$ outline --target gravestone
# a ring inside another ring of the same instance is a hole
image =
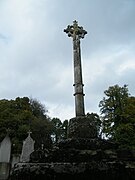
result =
[[[28,132],[28,137],[24,140],[23,144],[22,151],[20,159],[20,162],[29,162],[30,158],[30,154],[34,151],[34,145],[35,141],[31,138],[30,134],[32,133],[30,132]]]
[[[4,180],[8,179],[9,174],[10,170],[10,164],[11,148],[11,142],[9,136],[7,135],[3,140],[0,145],[0,180]]]
[[[10,162],[11,148],[11,142],[9,136],[7,135],[3,140],[0,145],[0,162],[4,162],[5,164],[5,162],[8,163]]]

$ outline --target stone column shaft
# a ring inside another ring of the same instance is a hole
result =
[[[80,43],[80,39],[76,36],[77,37],[73,39],[73,51],[74,67],[74,89],[75,95],[74,93],[75,99],[75,110],[76,116],[83,116],[85,115],[84,104],[84,97],[83,88],[84,84],[83,86],[82,74],[81,57]]]
[[[68,36],[73,38],[73,50],[74,68],[74,88],[75,94],[74,92],[75,100],[75,107],[76,117],[84,116],[85,114],[84,101],[83,84],[82,75],[81,58],[80,41],[81,37],[83,39],[85,35],[87,33],[83,28],[82,26],[78,26],[78,22],[75,20],[74,22],[73,20],[73,25],[68,25],[66,29],[64,29],[64,33],[65,31],[68,35]]]

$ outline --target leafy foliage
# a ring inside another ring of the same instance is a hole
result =
[[[68,120],[65,120],[63,123],[59,120],[61,119],[55,118],[54,117],[51,121],[53,129],[52,128],[52,132],[53,142],[56,143],[60,140],[66,139],[67,137],[67,132],[68,124]]]
[[[97,134],[100,138],[101,130],[100,132],[101,128],[101,121],[99,115],[95,113],[87,113],[86,117],[88,117],[90,121],[90,123],[92,123],[95,128],[96,126]]]
[[[7,132],[7,129],[10,129],[10,135],[14,149],[14,151],[19,152],[21,151],[21,148],[23,140],[27,137],[27,133],[30,129],[32,132],[32,136],[36,141],[36,146],[38,147],[44,142],[46,142],[46,146],[52,145],[51,144],[51,135],[52,129],[50,121],[50,119],[46,114],[47,111],[45,107],[35,99],[30,99],[27,97],[19,98],[19,97],[14,100],[4,100],[6,99],[0,100],[0,141],[4,138]]]
[[[124,87],[120,87],[117,85],[109,87],[109,89],[105,91],[104,92],[106,96],[107,97],[104,97],[102,101],[101,100],[99,105],[101,113],[103,116],[102,115],[103,125],[103,131],[106,135],[107,136],[113,136],[115,132],[116,127],[121,123],[122,119],[122,115],[124,107],[127,105],[128,94],[128,90],[126,84]]]
[[[132,149],[135,149],[135,132],[134,134],[135,130],[135,97],[129,97],[127,101],[127,105],[125,106],[122,114],[122,118],[123,120],[119,127],[116,129],[116,133],[114,137],[115,141],[119,143],[120,145],[120,147],[124,147]]]
[[[102,122],[102,131],[105,137],[109,138],[113,140],[118,143],[120,147],[125,148],[135,148],[135,133],[134,135],[135,127],[135,97],[130,97],[130,94],[129,96],[127,85],[122,86],[124,87],[118,87],[120,86],[117,85],[109,87],[109,89],[104,92],[106,96],[107,97],[104,97],[102,101],[100,101],[99,107],[100,107]]]

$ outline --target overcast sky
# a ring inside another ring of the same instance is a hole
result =
[[[131,95],[135,96],[135,0],[72,0],[68,1],[64,0],[0,0],[0,99],[13,99],[26,96],[35,98],[45,105],[49,111],[48,115],[51,117],[57,117],[62,120],[69,119],[75,116],[74,110],[73,83],[73,62],[72,39],[67,36],[63,31],[63,29],[72,24],[73,20],[77,20],[80,26],[82,26],[88,33],[81,42],[82,59],[84,88],[85,95],[85,102],[86,112],[99,112],[98,106],[104,95],[104,90],[108,89],[108,87],[117,84],[121,86],[127,84]]]

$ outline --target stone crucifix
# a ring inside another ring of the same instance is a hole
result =
[[[76,117],[80,116],[84,116],[85,114],[84,100],[83,85],[84,87],[82,76],[81,56],[80,41],[81,38],[84,38],[85,34],[87,34],[87,31],[84,30],[82,26],[78,26],[78,22],[75,20],[74,22],[73,20],[73,25],[68,25],[66,29],[64,29],[64,33],[65,31],[68,35],[68,36],[73,38],[73,49],[74,67],[74,85],[75,94],[74,92],[75,100],[75,107]]]

